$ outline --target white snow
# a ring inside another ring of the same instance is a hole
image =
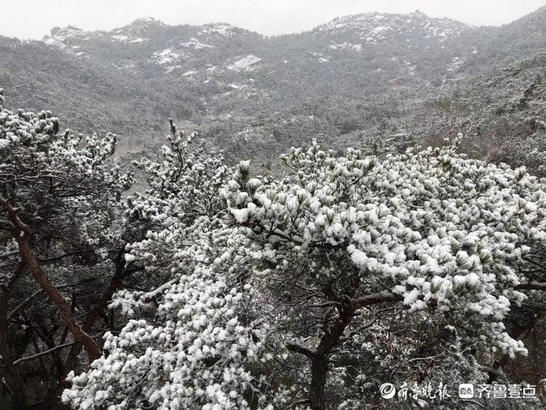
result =
[[[165,69],[167,73],[171,73],[172,71],[182,69],[182,66],[180,65],[173,65],[175,66],[170,66]]]
[[[188,48],[192,48],[196,50],[198,50],[210,48],[214,48],[214,46],[200,42],[199,40],[195,38],[191,38],[189,41],[181,43],[180,46]]]
[[[47,45],[56,47],[62,49],[66,48],[67,46],[66,42],[73,38],[77,38],[83,40],[87,39],[87,36],[84,39],[85,33],[82,29],[72,26],[66,26],[68,27],[54,29],[49,36],[45,36],[43,40]]]
[[[378,26],[376,27],[375,27],[370,30],[372,32],[370,33],[376,34],[383,33],[381,32],[392,30],[392,28],[387,26]]]
[[[172,48],[168,48],[154,53],[151,58],[156,64],[163,65],[172,63],[185,56],[183,52],[177,51]]]
[[[368,262],[368,258],[365,253],[357,249],[352,248],[349,252],[351,253],[351,259],[354,264],[360,268],[364,269]]]
[[[419,12],[416,12],[409,15],[401,14],[390,14],[368,13],[337,18],[325,24],[319,26],[314,29],[314,33],[328,33],[333,34],[354,33],[358,33],[360,38],[368,43],[374,43],[386,39],[386,33],[399,34],[404,32],[417,30],[421,31],[426,38],[434,38],[441,42],[452,37],[458,36],[465,26],[461,23],[454,22],[448,19],[430,18]]]
[[[328,47],[331,49],[338,50],[342,49],[347,50],[361,51],[362,49],[362,44],[354,44],[347,42],[336,44],[332,44]]]
[[[327,63],[330,61],[328,57],[321,53],[317,52],[311,52],[308,54],[310,54],[314,57],[316,57],[318,62],[323,63]]]
[[[118,41],[125,42],[129,40],[129,37],[126,35],[113,35],[110,37],[114,40]]]
[[[230,212],[238,223],[242,224],[248,221],[249,217],[249,210],[245,208],[246,209],[238,209],[230,208]]]
[[[228,24],[220,23],[215,23],[213,24],[208,24],[203,27],[199,34],[201,35],[212,34],[218,34],[227,37],[233,36],[235,29],[236,28]]]
[[[230,70],[242,72],[240,71],[251,71],[257,68],[256,65],[262,61],[259,57],[253,55],[249,55],[236,61],[227,67]]]
[[[457,56],[455,57],[453,57],[452,61],[449,65],[447,69],[447,71],[451,72],[454,71],[458,70],[464,63],[465,61],[465,59]]]

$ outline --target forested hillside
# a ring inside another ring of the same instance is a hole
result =
[[[114,30],[88,32],[71,26],[53,29],[41,42],[0,37],[0,409],[341,409],[542,409],[546,403],[546,77],[546,7],[527,16],[502,27],[473,27],[448,19],[431,18],[422,13],[400,14],[370,13],[337,18],[304,33],[269,37],[223,23],[194,26],[170,26],[153,19],[140,19]],[[476,389],[472,396],[460,397],[459,385],[471,383]]]
[[[500,28],[472,27],[447,19],[430,18],[419,12],[403,15],[373,13],[340,18],[301,34],[267,37],[225,24],[198,26],[169,26],[152,19],[142,19],[110,32],[86,32],[74,27],[56,28],[42,41],[21,42],[15,39],[0,38],[0,83],[9,93],[9,102],[36,111],[46,106],[64,119],[63,126],[84,132],[99,131],[117,133],[124,147],[134,149],[145,143],[160,141],[167,128],[167,118],[172,117],[187,129],[197,129],[218,148],[224,149],[230,158],[275,156],[295,143],[318,138],[328,144],[348,139],[351,145],[370,138],[412,132],[403,126],[408,117],[421,116],[427,109],[427,103],[441,95],[451,95],[455,89],[468,87],[476,76],[495,76],[495,72],[535,57],[546,50],[545,8]],[[523,74],[518,77],[520,88],[529,87],[534,80]],[[492,83],[487,92],[505,97],[506,91]]]

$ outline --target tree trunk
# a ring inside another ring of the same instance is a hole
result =
[[[325,388],[328,369],[328,358],[323,355],[315,355],[311,362],[311,376],[310,397],[309,397],[311,408],[314,410],[326,410]]]
[[[83,331],[76,319],[69,305],[64,298],[49,280],[40,267],[31,250],[25,235],[22,237],[18,236],[17,240],[21,257],[27,264],[30,268],[32,275],[46,293],[57,307],[65,324],[66,324],[75,340],[83,345],[88,355],[90,362],[99,358],[101,354],[99,346],[96,343],[88,334]]]
[[[338,345],[347,327],[351,322],[356,312],[362,307],[387,302],[397,301],[399,296],[386,291],[368,295],[352,301],[348,300],[341,300],[336,297],[334,293],[330,291],[327,295],[327,299],[341,302],[337,309],[337,317],[332,324],[325,329],[316,350],[295,343],[291,343],[287,345],[288,350],[305,355],[311,360],[311,380],[309,396],[309,402],[313,410],[327,410],[325,389],[327,380],[329,362],[331,354]]]
[[[101,353],[99,346],[95,342],[80,326],[75,317],[69,305],[59,292],[49,280],[42,270],[30,247],[29,243],[31,231],[29,227],[21,221],[18,215],[21,209],[15,208],[5,200],[0,197],[0,205],[7,211],[9,219],[13,226],[13,235],[18,244],[21,259],[30,269],[32,275],[37,282],[48,295],[51,300],[57,307],[64,322],[70,331],[75,340],[83,345],[88,355],[90,362],[100,357]]]
[[[352,320],[355,312],[351,304],[343,304],[338,311],[338,316],[331,327],[325,331],[317,348],[311,359],[311,372],[312,376],[310,390],[310,402],[312,410],[326,410],[325,386],[327,378],[329,359],[333,350],[338,344],[346,328]]]

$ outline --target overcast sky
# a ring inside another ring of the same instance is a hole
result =
[[[439,17],[448,17],[474,25],[502,25],[531,12],[546,4],[546,0],[325,0],[122,0],[0,0],[0,35],[23,38],[41,39],[53,26],[75,25],[87,30],[103,30],[123,26],[140,17],[153,17],[169,24],[200,24],[214,22],[227,22],[234,25],[269,35],[298,32],[308,30],[337,16],[373,11],[399,13],[406,13],[419,9],[430,16]]]

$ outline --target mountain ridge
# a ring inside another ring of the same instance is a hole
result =
[[[270,38],[295,35],[319,30],[322,27],[337,22],[345,20],[352,20],[362,18],[375,17],[379,16],[380,18],[399,17],[404,18],[417,16],[422,17],[439,22],[447,22],[452,23],[469,28],[502,27],[532,15],[546,11],[546,6],[544,6],[523,17],[501,25],[474,25],[463,22],[453,18],[445,17],[432,17],[417,8],[414,12],[402,13],[378,12],[374,11],[350,14],[336,17],[305,30],[294,32],[268,35],[223,21],[216,21],[208,23],[198,24],[190,24],[186,23],[174,24],[168,24],[154,17],[140,17],[135,19],[128,24],[110,29],[96,30],[84,30],[76,26],[70,25],[62,27],[53,27],[56,28],[73,27],[88,33],[110,32],[130,27],[136,23],[154,23],[158,25],[170,27],[196,27],[220,25],[228,26],[258,34],[264,37]],[[42,40],[49,36],[45,35]]]
[[[138,19],[127,25],[107,31],[85,31],[72,26],[54,29],[43,41],[26,42],[0,37],[0,85],[17,105],[36,110],[47,107],[64,119],[67,126],[84,131],[113,131],[125,138],[126,144],[138,146],[160,137],[166,130],[167,118],[172,117],[190,129],[201,129],[214,145],[230,151],[233,156],[275,152],[315,137],[331,140],[332,136],[357,132],[369,136],[391,129],[417,107],[439,94],[445,94],[458,83],[535,56],[543,50],[546,43],[545,24],[540,18],[546,9],[539,10],[503,27],[474,27],[449,19],[431,18],[420,12],[408,14],[371,13],[340,17],[306,32],[269,37],[224,23],[171,26],[150,18]],[[255,147],[248,145],[249,137],[257,142]],[[533,21],[533,30],[525,29]]]

